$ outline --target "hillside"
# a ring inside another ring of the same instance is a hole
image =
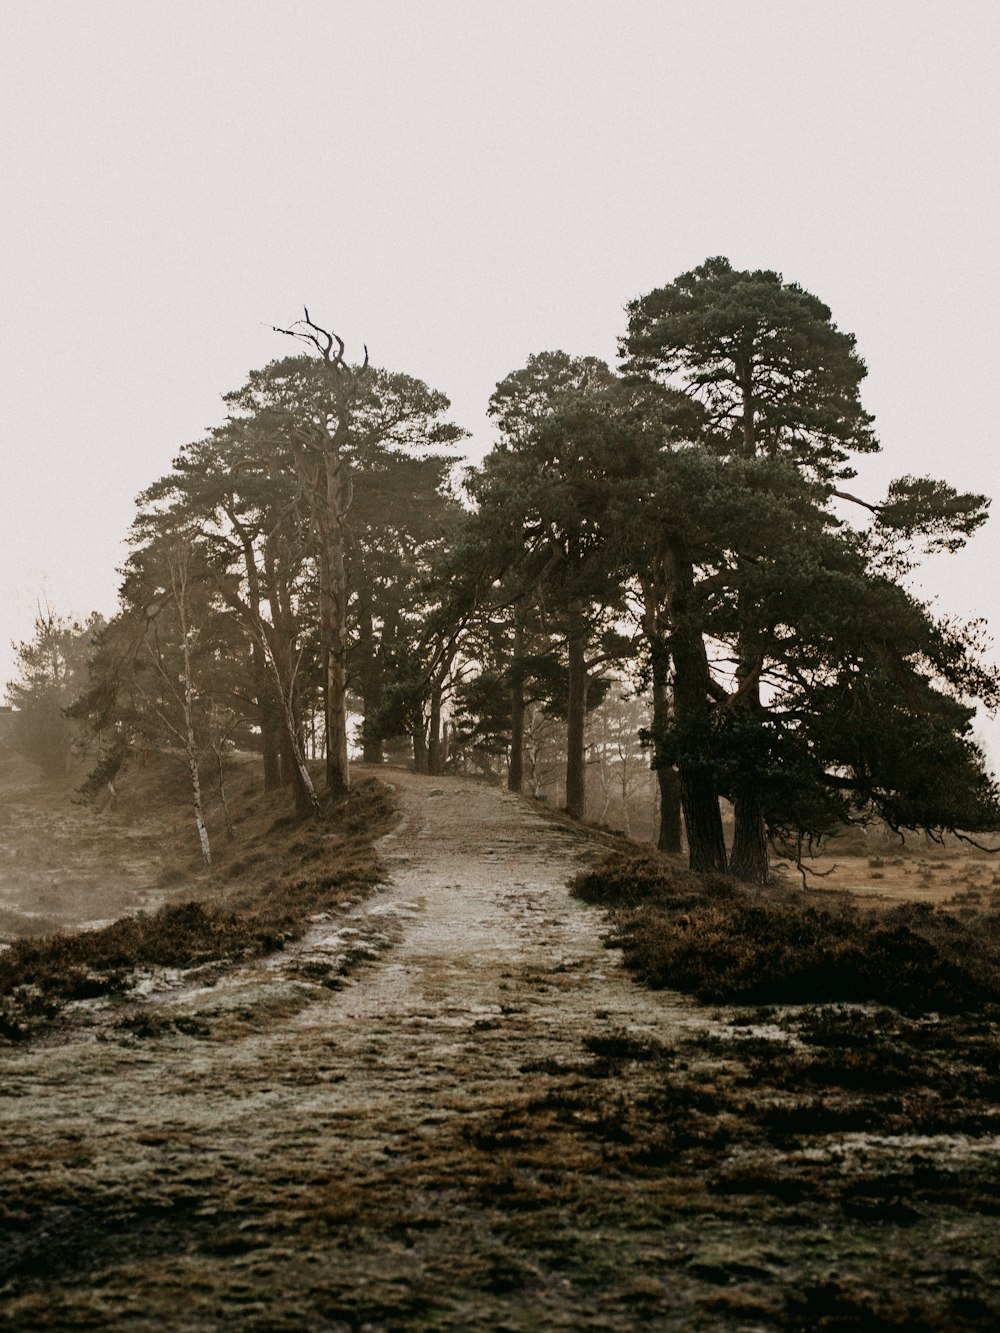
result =
[[[532,803],[474,781],[382,771],[392,785],[400,822],[378,842],[387,882],[373,897],[348,893],[277,953],[206,974],[153,968],[140,995],[78,1002],[69,1026],[4,1050],[3,1228],[0,1318],[12,1329],[678,1328],[988,1328],[1000,1313],[1000,1267],[996,1255],[996,1025],[976,1014],[942,1022],[869,1007],[705,1008],[672,992],[639,989],[602,941],[602,912],[569,897],[566,882],[607,850],[586,831],[545,817]],[[287,834],[286,854],[317,862],[299,834]]]

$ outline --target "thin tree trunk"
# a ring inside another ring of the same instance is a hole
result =
[[[432,687],[430,699],[429,730],[427,757],[427,772],[434,777],[441,773],[441,711],[443,684],[439,682]]]
[[[281,722],[279,717],[275,715],[273,697],[269,690],[264,691],[258,690],[258,709],[260,720],[264,789],[266,793],[278,789],[283,783],[283,777],[281,761]]]
[[[291,695],[293,687],[290,683],[286,691],[282,683],[278,664],[269,650],[268,657],[278,687],[284,722],[283,751],[283,763],[290,773],[295,799],[296,812],[301,815],[318,815],[322,809],[304,756],[298,723],[293,710]]]
[[[745,758],[742,767],[744,776],[738,781],[732,794],[734,803],[734,834],[730,866],[731,871],[736,877],[749,883],[765,885],[773,881],[769,860],[765,822],[757,785],[749,762]],[[751,631],[744,613],[739,646],[739,658],[736,673],[737,691],[733,706],[739,716],[752,724],[760,722],[763,711],[759,685],[761,659],[752,642]]]
[[[212,866],[212,856],[208,832],[204,816],[200,780],[196,755],[189,752],[188,757],[189,771],[192,789],[192,806],[200,843],[201,850],[206,866]]]
[[[584,819],[586,809],[585,727],[588,678],[585,656],[586,646],[586,624],[580,599],[574,598],[570,604],[570,618],[568,638],[568,665],[569,669],[567,723],[566,794],[565,809],[573,818]]]
[[[525,713],[524,681],[522,661],[524,649],[524,633],[519,615],[515,622],[511,676],[511,742],[507,786],[511,792],[521,792],[523,788],[524,770],[524,735]]]
[[[659,818],[657,844],[659,850],[677,854],[681,853],[681,796],[679,775],[665,753],[665,742],[670,722],[669,687],[668,683],[669,663],[669,649],[658,635],[652,647],[653,689],[653,735],[654,751],[653,760],[659,791]]]
[[[283,768],[292,787],[296,813],[302,817],[320,813],[320,804],[301,746],[295,727],[295,722],[286,709],[286,723],[282,737],[282,756]]]
[[[349,791],[350,782],[347,732],[347,591],[344,555],[343,520],[346,512],[345,495],[347,480],[343,474],[346,466],[336,450],[330,450],[324,458],[325,490],[322,519],[317,525],[321,538],[321,561],[320,615],[325,667],[326,773],[328,790],[335,800]]]

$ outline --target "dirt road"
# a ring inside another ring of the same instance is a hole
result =
[[[711,1101],[733,1068],[720,1048],[728,1022],[676,996],[636,988],[601,942],[601,914],[568,898],[566,880],[599,851],[586,836],[542,819],[528,803],[470,781],[393,775],[403,820],[382,846],[393,880],[382,894],[336,919],[320,920],[297,948],[195,990],[178,978],[151,979],[149,999],[100,1018],[71,1037],[7,1054],[0,1089],[3,1170],[0,1325],[12,1329],[252,1330],[812,1327],[795,1302],[854,1255],[873,1291],[910,1258],[921,1223],[853,1222],[837,1233],[825,1215],[771,1199],[768,1212],[718,1185],[721,1160],[752,1161],[731,1105]],[[991,1253],[987,1237],[957,1218],[942,1263],[975,1272]],[[363,963],[335,990],[346,957]]]

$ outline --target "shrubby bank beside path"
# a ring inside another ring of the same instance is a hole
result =
[[[1000,1271],[993,1240],[997,1207],[996,1024],[981,1014],[946,1024],[869,1007],[749,1010],[705,1008],[670,991],[641,990],[602,941],[603,913],[568,896],[567,882],[607,851],[584,831],[546,819],[526,801],[472,781],[391,773],[402,821],[380,844],[392,880],[380,893],[321,920],[287,950],[193,985],[180,974],[142,1001],[96,1001],[98,1022],[3,1051],[0,1234],[0,1322],[10,1329],[226,1329],[989,1328],[1000,1318]]]

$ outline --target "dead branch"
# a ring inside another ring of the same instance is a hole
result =
[[[817,871],[805,865],[799,857],[796,862],[796,868],[802,876],[802,884],[803,890],[807,888],[806,874],[819,878],[829,877],[838,867],[837,862],[824,872]]]
[[[974,847],[978,850],[991,854],[995,854],[1000,852],[1000,847],[988,847],[979,843],[979,842],[965,834],[953,830],[954,835],[960,840]]]

